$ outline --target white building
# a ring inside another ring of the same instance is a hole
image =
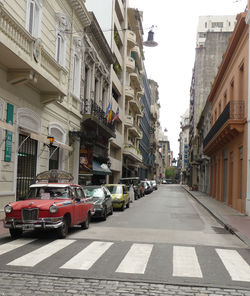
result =
[[[234,15],[221,16],[215,15],[211,15],[213,16],[199,16],[198,27],[197,26],[196,46],[197,48],[202,47],[205,45],[206,38],[207,36],[207,32],[232,32],[236,23],[236,16]]]

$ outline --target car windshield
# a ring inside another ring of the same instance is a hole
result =
[[[26,199],[69,199],[70,197],[70,192],[69,187],[49,187],[45,186],[47,187],[31,187],[28,195]]]
[[[85,186],[84,191],[86,198],[88,198],[92,197],[94,201],[95,200],[103,200],[105,197],[104,192],[102,188],[97,188],[93,187],[87,188]]]
[[[114,186],[110,185],[112,186],[107,186],[107,187],[111,194],[122,194],[122,186]]]

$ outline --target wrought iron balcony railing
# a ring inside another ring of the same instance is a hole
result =
[[[100,122],[114,132],[115,132],[115,126],[112,122],[108,122],[106,115],[106,112],[96,103],[92,100],[84,99],[82,103],[81,114],[84,115],[91,115],[97,119]]]
[[[228,120],[240,120],[244,118],[244,101],[240,100],[242,101],[232,101],[227,104],[225,108],[208,133],[203,142],[203,147],[205,148],[208,144],[214,137],[217,133]]]

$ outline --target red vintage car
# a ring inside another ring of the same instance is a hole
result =
[[[11,237],[14,238],[20,237],[24,231],[38,229],[55,229],[59,238],[65,238],[68,232],[68,228],[78,224],[84,229],[88,229],[91,216],[94,212],[93,203],[87,201],[82,187],[71,183],[73,179],[72,175],[66,172],[51,170],[42,173],[37,176],[37,182],[31,185],[29,193],[25,199],[10,203],[5,206],[5,216],[4,226],[9,229]]]

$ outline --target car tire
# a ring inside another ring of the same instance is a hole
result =
[[[125,203],[125,201],[124,201],[121,208],[121,211],[124,211],[126,206]]]
[[[130,206],[130,200],[128,200],[128,202],[126,206],[126,208],[129,208]]]
[[[89,227],[90,220],[91,218],[89,212],[88,214],[85,221],[81,224],[81,228],[84,229],[88,229]]]
[[[57,234],[58,238],[62,239],[66,237],[68,233],[68,231],[69,225],[67,220],[64,216],[63,221],[63,222],[62,226],[57,229]]]
[[[107,209],[105,206],[103,213],[102,220],[105,221],[106,221],[107,217]]]
[[[12,229],[10,228],[9,230],[11,238],[13,239],[20,238],[21,237],[23,232],[22,229]]]

